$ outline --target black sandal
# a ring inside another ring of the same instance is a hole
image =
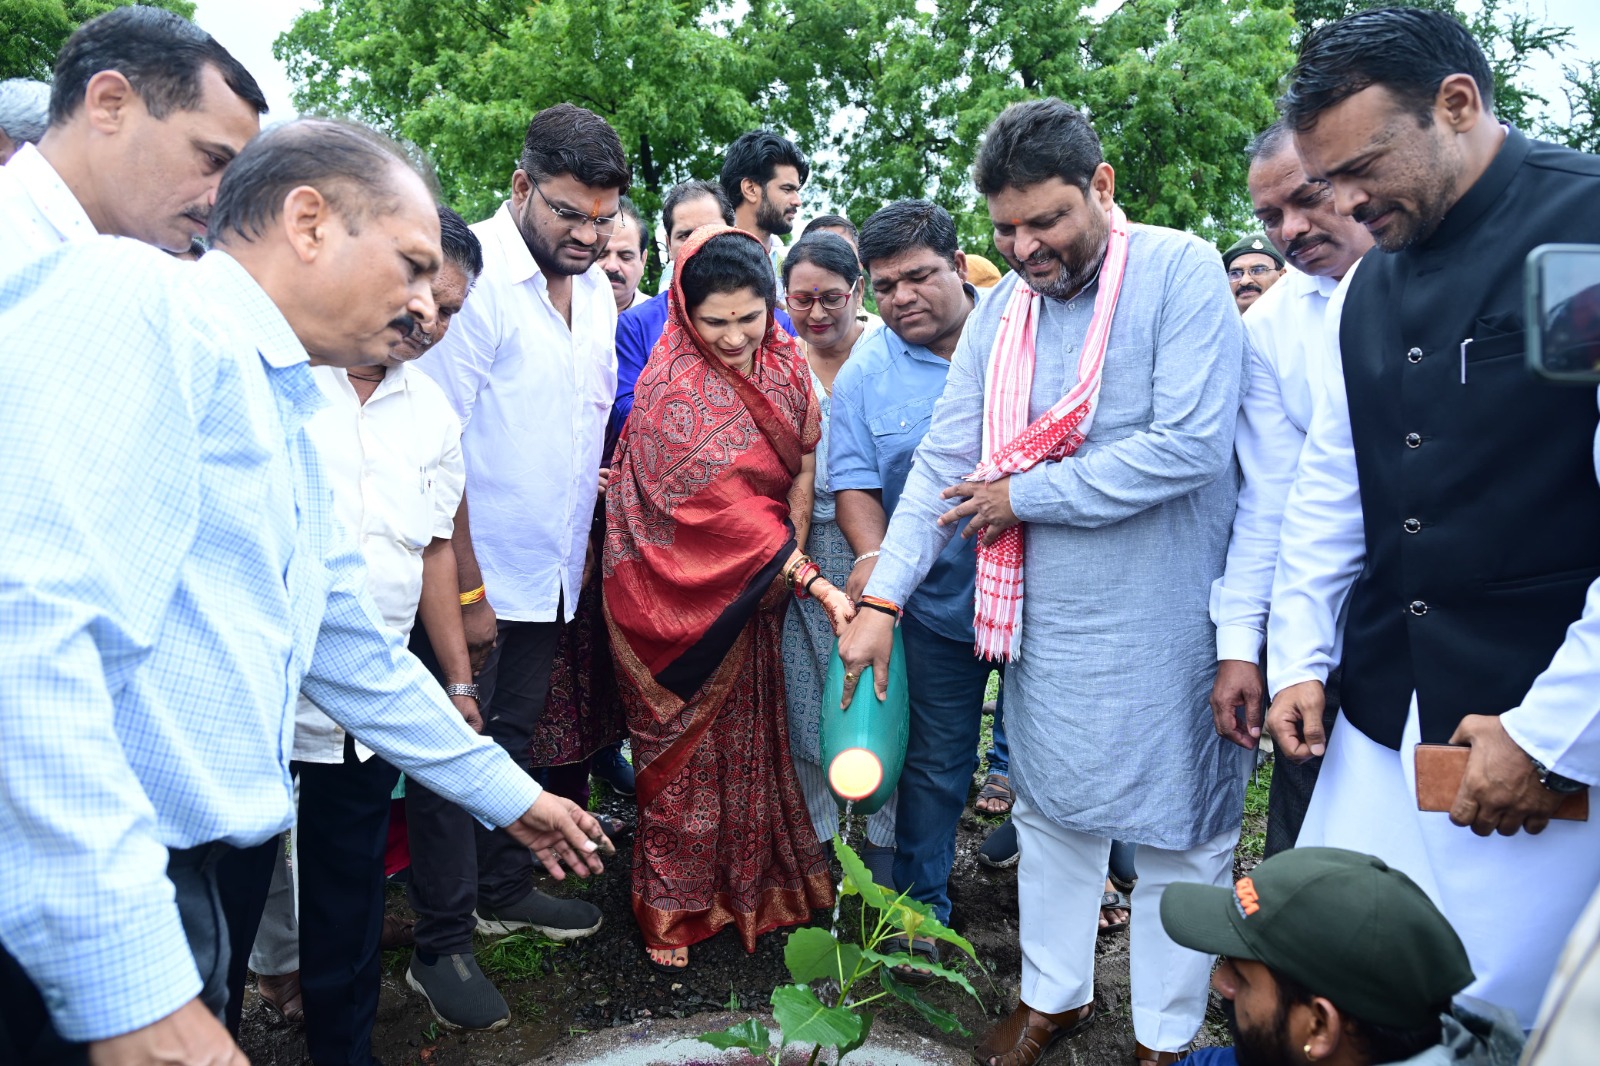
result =
[[[929,939],[915,938],[909,939],[902,935],[889,938],[886,942],[892,952],[903,952],[915,956],[922,956],[935,965],[942,965],[942,957],[938,941]],[[893,967],[893,975],[901,982],[920,986],[928,984],[935,980],[937,976],[931,970],[920,969],[913,965],[903,964]]]
[[[1103,914],[1112,911],[1119,910],[1128,911],[1129,918],[1125,918],[1119,922],[1110,922],[1098,929],[1098,935],[1104,936],[1114,934],[1128,928],[1131,917],[1131,898],[1121,891],[1103,892],[1101,899],[1101,910]]]
[[[1015,798],[1007,775],[991,773],[986,778],[974,803],[974,809],[978,814],[991,817],[1003,817],[1009,814],[1013,807]],[[986,810],[977,806],[979,802],[999,800],[1004,804],[1003,808]]]

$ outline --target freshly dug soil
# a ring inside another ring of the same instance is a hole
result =
[[[677,977],[661,974],[646,964],[643,941],[632,919],[629,888],[630,847],[623,844],[603,875],[588,882],[543,883],[544,890],[587,898],[603,910],[606,922],[595,935],[549,952],[543,976],[495,982],[513,1009],[512,1023],[497,1033],[452,1034],[436,1023],[424,998],[404,985],[409,950],[387,954],[373,1053],[387,1065],[464,1066],[529,1063],[561,1048],[581,1034],[653,1018],[679,1018],[735,1010],[765,1014],[771,989],[790,980],[783,962],[784,931],[761,937],[755,954],[746,954],[731,930],[692,948],[689,972]],[[982,1006],[955,988],[929,989],[928,1000],[958,1014],[971,1036],[941,1034],[909,1009],[891,1000],[880,1016],[949,1048],[951,1063],[965,1062],[974,1042],[1015,1005],[1021,976],[1015,869],[993,871],[976,862],[977,851],[997,821],[976,817],[969,807],[958,832],[957,855],[950,885],[954,928],[972,942],[988,974],[969,966],[968,975],[983,998]],[[1047,1062],[1088,1066],[1131,1066],[1134,1041],[1129,1004],[1128,936],[1125,932],[1098,938],[1096,980],[1099,1019],[1089,1030],[1052,1051]],[[240,1044],[256,1066],[297,1066],[309,1062],[301,1029],[280,1024],[254,994],[253,984],[246,994]],[[1226,1042],[1219,1011],[1211,1010],[1202,1043]],[[609,798],[600,805],[605,813],[633,818],[632,801]],[[402,890],[390,889],[390,909],[408,915]],[[832,915],[819,912],[812,924],[826,927]],[[484,961],[490,941],[479,938],[479,958]],[[841,928],[853,914],[853,900],[847,902]],[[851,841],[860,841],[860,824],[852,830]]]

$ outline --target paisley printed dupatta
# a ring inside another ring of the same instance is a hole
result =
[[[605,607],[617,646],[618,668],[647,693],[660,721],[679,711],[710,677],[754,613],[796,543],[787,497],[804,455],[815,448],[820,432],[820,408],[811,388],[810,373],[792,338],[769,317],[749,377],[728,368],[711,352],[690,321],[681,284],[685,265],[712,239],[726,233],[756,239],[724,225],[699,229],[681,248],[664,331],[636,385],[634,407],[623,433],[608,494],[603,563]]]

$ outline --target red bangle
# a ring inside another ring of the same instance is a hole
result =
[[[816,577],[821,575],[820,567],[811,560],[807,559],[796,568],[793,575],[792,584],[797,599],[808,599],[810,582]]]

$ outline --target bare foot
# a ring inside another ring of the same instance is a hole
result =
[[[675,969],[686,969],[688,962],[688,947],[670,948],[652,948],[647,948],[647,953],[651,961],[659,966],[668,967]]]

